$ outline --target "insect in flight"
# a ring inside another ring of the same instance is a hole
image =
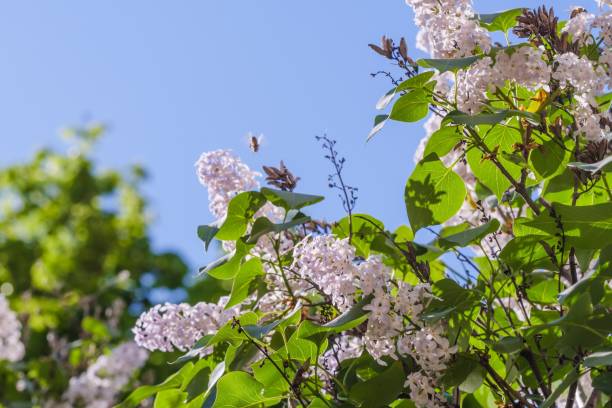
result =
[[[249,134],[247,135],[249,146],[252,152],[256,153],[260,150],[263,140],[263,134],[261,134],[257,136],[249,132]]]

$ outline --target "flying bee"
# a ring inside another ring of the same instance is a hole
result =
[[[253,153],[257,153],[260,149],[263,141],[263,135],[261,134],[258,136],[254,135],[250,132],[247,137],[248,139],[249,147]]]

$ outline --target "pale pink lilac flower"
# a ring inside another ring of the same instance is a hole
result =
[[[442,408],[446,406],[444,397],[436,391],[435,384],[432,378],[421,372],[417,371],[408,375],[405,385],[410,391],[410,398],[415,404],[417,408]]]
[[[253,171],[236,156],[228,150],[216,150],[203,153],[195,164],[200,183],[208,188],[209,202],[209,209],[214,216],[219,219],[224,218],[227,211],[227,206],[233,197],[238,193],[259,188],[259,184],[257,180],[259,173]]]
[[[571,35],[573,41],[577,41],[584,45],[592,42],[591,33],[592,26],[596,16],[585,11],[580,12],[576,10],[574,17],[570,18],[562,30],[562,32],[566,32]]]
[[[354,283],[356,274],[356,269],[353,263],[355,256],[355,249],[348,243],[348,239],[339,239],[333,235],[321,235],[317,236],[307,236],[294,247],[293,252],[294,259],[292,269],[299,279],[298,285],[307,288],[316,284],[315,288],[322,291],[331,298],[333,304],[340,310],[345,310],[353,304],[355,289]]]
[[[176,350],[185,351],[190,350],[201,337],[215,332],[235,315],[239,312],[237,307],[225,310],[225,305],[228,301],[228,297],[224,297],[217,303],[200,302],[193,306],[185,303],[177,304],[166,303],[155,306],[140,316],[133,329],[136,343],[140,346],[152,351],[158,350],[168,352]],[[207,354],[212,350],[203,350],[202,354]]]
[[[16,362],[22,359],[25,353],[25,347],[21,340],[21,332],[22,326],[15,312],[10,307],[7,300],[4,295],[0,294],[0,361],[4,360],[12,362]]]
[[[338,370],[340,363],[346,360],[359,357],[364,350],[363,339],[357,336],[345,334],[342,334],[333,340],[331,347],[322,355],[319,358],[319,362],[330,374],[336,374]]]
[[[134,372],[142,367],[148,359],[148,353],[133,342],[125,342],[114,348],[110,353],[101,356],[82,374],[76,377],[72,377],[69,382],[69,387],[63,395],[61,403],[48,403],[47,407],[69,407],[82,406],[98,408],[109,408],[115,405],[117,395],[129,382]]]
[[[474,12],[470,1],[460,0],[406,0],[407,4],[412,8],[415,14],[414,21],[420,30],[417,35],[417,48],[430,53],[433,58],[458,58],[475,54],[479,49],[487,53],[491,47],[491,40],[487,31],[478,24],[474,17]]]

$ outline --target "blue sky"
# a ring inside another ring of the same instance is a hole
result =
[[[348,182],[359,187],[358,212],[367,212],[383,220],[391,228],[407,223],[402,190],[413,166],[411,156],[423,133],[421,124],[389,124],[370,144],[364,142],[375,115],[375,101],[391,87],[385,79],[372,79],[369,74],[389,66],[366,46],[384,34],[396,38],[404,35],[412,46],[416,32],[410,10],[402,0],[335,0],[303,2],[280,0],[87,1],[63,0],[48,1],[0,1],[0,166],[29,158],[36,149],[45,146],[65,147],[56,132],[63,126],[93,120],[108,122],[112,129],[97,148],[96,157],[99,168],[120,167],[136,162],[148,167],[151,177],[145,188],[155,219],[151,230],[158,248],[181,250],[194,268],[211,260],[211,254],[206,255],[195,233],[197,225],[213,221],[208,211],[206,190],[197,183],[193,165],[202,151],[230,147],[253,168],[260,169],[262,164],[276,165],[281,159],[302,179],[298,191],[327,195],[327,201],[312,208],[312,215],[332,220],[342,217],[342,206],[335,194],[327,188],[328,165],[314,136],[325,132],[338,141],[338,148],[348,159],[345,176]],[[541,2],[481,1],[474,2],[478,12],[492,12],[518,6],[535,7]],[[265,134],[265,141],[259,154],[249,152],[245,136],[250,131]],[[596,9],[593,1],[553,1],[558,14],[565,15],[571,4]],[[420,56],[412,47],[410,54]]]

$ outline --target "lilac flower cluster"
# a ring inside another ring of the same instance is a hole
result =
[[[458,58],[475,54],[479,50],[487,52],[491,49],[491,40],[486,30],[480,26],[474,16],[471,1],[467,0],[406,0],[407,4],[413,9],[415,15],[414,20],[420,30],[417,35],[417,48],[429,53],[434,58]]]
[[[4,295],[0,294],[0,360],[6,360],[12,362],[20,361],[24,357],[25,351],[25,347],[21,340],[21,330],[22,326],[15,312],[11,310],[7,300]]]
[[[200,302],[193,306],[185,303],[177,304],[166,303],[155,306],[140,316],[133,329],[136,343],[140,346],[152,351],[158,350],[168,352],[176,350],[185,351],[190,350],[201,337],[215,332],[238,312],[238,308],[223,309],[229,298],[224,297],[217,303]],[[211,350],[203,350],[201,354],[207,354]]]
[[[109,408],[115,405],[117,395],[129,382],[133,374],[144,365],[148,358],[148,353],[133,342],[125,342],[114,348],[110,353],[101,356],[82,374],[69,380],[69,385],[60,402],[51,401],[45,404],[45,408],[64,408],[82,406],[97,408]]]
[[[235,195],[241,192],[255,189],[259,187],[257,179],[259,173],[253,171],[236,156],[228,150],[216,150],[203,153],[195,164],[200,183],[208,188],[209,202],[209,208],[212,214],[218,219],[224,218],[226,214],[228,204]]]
[[[321,291],[330,297],[333,304],[340,310],[345,310],[353,304],[355,289],[355,277],[356,269],[353,263],[355,256],[355,249],[349,244],[348,239],[338,239],[332,235],[307,236],[294,247],[293,254],[294,259],[292,269],[299,279],[296,282],[296,286],[309,290],[313,289]]]

